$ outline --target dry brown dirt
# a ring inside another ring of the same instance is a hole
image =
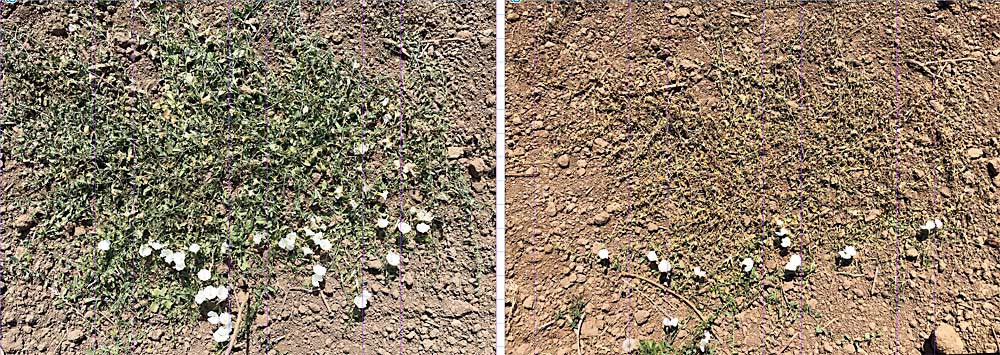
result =
[[[1000,5],[988,2],[955,3],[948,6],[911,2],[848,1],[670,2],[530,2],[508,6],[507,63],[508,235],[508,348],[515,354],[619,354],[627,337],[641,340],[644,353],[697,353],[704,329],[713,333],[709,349],[720,354],[850,353],[919,354],[936,324],[952,324],[969,352],[997,352],[1000,234],[1000,180],[992,167],[1000,163],[1000,101],[996,97],[1000,75]],[[667,293],[657,287],[657,271],[645,258],[650,249],[673,263]],[[783,251],[774,232],[779,218],[791,232],[792,246]],[[944,229],[923,237],[917,228],[936,216],[944,219]],[[848,245],[856,246],[859,254],[849,266],[838,263],[837,252]],[[792,276],[780,272],[792,253],[802,255],[802,267]],[[666,314],[681,319],[680,330],[665,332],[660,322]],[[756,261],[753,276],[744,275],[739,263],[748,256]],[[598,264],[597,250],[610,249],[610,265]],[[693,277],[694,266],[708,272],[704,280]]]

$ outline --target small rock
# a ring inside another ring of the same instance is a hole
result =
[[[482,176],[487,172],[488,168],[486,164],[484,158],[479,157],[469,160],[468,165],[469,163],[469,170],[472,176],[478,179],[478,178]]]
[[[567,168],[569,165],[569,161],[570,159],[568,155],[564,154],[557,158],[557,164],[562,168]]]
[[[597,320],[592,317],[587,317],[589,318],[585,319],[581,327],[581,335],[584,337],[594,337],[598,336],[603,325],[603,321]]]
[[[905,253],[905,257],[910,260],[914,260],[918,258],[919,257],[919,253],[915,248],[911,247],[910,247],[906,249]]]
[[[596,138],[595,140],[594,138],[594,143],[602,148],[606,148],[610,143],[605,140],[601,138]]]
[[[642,325],[646,323],[649,319],[650,316],[650,312],[646,310],[640,310],[635,313],[635,315],[636,321],[638,325]]]
[[[938,353],[947,354],[960,354],[965,352],[964,344],[954,328],[950,324],[941,323],[934,331],[932,335],[934,345]]]
[[[77,329],[72,329],[66,333],[66,339],[74,343],[78,344],[82,342],[85,338],[84,334],[81,330]]]
[[[602,226],[608,223],[611,217],[609,213],[605,211],[602,211],[593,217],[593,224],[598,226]]]
[[[978,148],[969,148],[966,152],[967,157],[971,159],[978,159],[982,157],[984,153],[982,149]]]
[[[464,301],[458,300],[452,300],[445,303],[444,317],[455,318],[459,318],[472,313],[475,311],[475,307],[469,303]]]
[[[991,159],[987,164],[987,167],[988,173],[991,177],[995,177],[1000,176],[1000,158],[993,158],[995,159]]]
[[[450,159],[457,159],[463,156],[464,154],[464,148],[462,147],[448,147],[447,150],[447,158]]]
[[[550,217],[555,217],[558,213],[558,209],[555,203],[551,201],[549,201],[545,210],[545,213]]]
[[[471,38],[473,34],[471,31],[465,30],[461,30],[463,31],[459,31],[456,35],[456,37],[463,40]]]
[[[7,353],[11,353],[13,354],[17,353],[21,350],[24,345],[22,339],[16,336],[9,336],[5,337],[0,345]]]
[[[674,13],[674,17],[687,17],[690,15],[691,11],[688,7],[679,7]]]
[[[35,226],[37,222],[31,213],[27,213],[19,216],[14,219],[12,226],[17,230],[21,232],[25,232]]]
[[[162,338],[164,334],[164,330],[163,329],[155,328],[149,334],[149,339],[153,341],[158,341]]]
[[[367,268],[372,271],[379,271],[383,269],[384,265],[381,259],[372,259],[367,262]]]

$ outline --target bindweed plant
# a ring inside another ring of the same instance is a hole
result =
[[[25,190],[46,192],[44,197],[30,202],[41,211],[33,237],[56,239],[71,233],[68,253],[75,271],[55,276],[63,302],[117,310],[96,315],[131,313],[139,318],[164,317],[174,323],[199,319],[220,326],[212,338],[224,339],[235,330],[226,308],[234,292],[251,293],[251,311],[261,303],[265,265],[295,275],[316,288],[335,278],[346,300],[368,292],[356,282],[358,254],[375,257],[398,252],[399,238],[431,244],[444,233],[444,205],[469,210],[464,168],[448,163],[443,153],[449,128],[445,109],[424,88],[429,81],[444,81],[416,49],[406,65],[413,73],[402,84],[408,96],[401,109],[399,78],[378,77],[357,55],[334,51],[328,39],[296,26],[298,11],[279,12],[271,21],[270,57],[263,56],[259,5],[234,2],[231,33],[216,17],[226,14],[180,11],[166,3],[149,3],[137,11],[136,76],[129,58],[107,44],[129,24],[97,21],[97,27],[81,26],[67,35],[70,46],[49,46],[24,33],[15,33],[2,44],[11,57],[6,69],[4,108],[15,119],[17,135],[5,128],[3,139],[14,161],[35,166]],[[76,50],[87,47],[95,34],[101,44],[93,56]],[[359,308],[370,306],[371,296],[361,298]],[[252,290],[239,290],[241,284],[258,285]],[[120,319],[98,319],[99,323],[124,321]],[[91,86],[97,77],[96,98]]]

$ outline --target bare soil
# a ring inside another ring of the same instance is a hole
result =
[[[627,337],[641,340],[644,353],[696,353],[704,329],[713,333],[709,348],[716,353],[920,353],[936,325],[954,325],[968,352],[997,352],[1000,286],[997,176],[1000,110],[996,94],[1000,77],[1000,6],[990,3],[957,3],[947,6],[903,1],[897,10],[894,2],[856,1],[810,2],[672,2],[525,3],[508,6],[508,218],[508,346],[514,354],[619,354]],[[654,266],[644,260],[650,249],[673,264],[666,292],[635,276],[661,284]],[[784,251],[774,233],[779,218],[792,233],[792,246]],[[924,237],[917,228],[937,216],[944,220],[944,229]],[[799,272],[788,276],[780,272],[793,252],[804,258]],[[853,244],[859,255],[847,266],[839,262],[836,251]],[[680,329],[665,332],[660,321],[667,315],[681,319]],[[739,263],[748,256],[756,260],[754,275],[745,276]],[[610,249],[610,264],[598,264],[597,250]],[[708,272],[704,281],[693,276],[694,266]]]

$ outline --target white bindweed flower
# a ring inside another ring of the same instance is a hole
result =
[[[662,259],[658,264],[658,268],[659,272],[663,273],[667,273],[671,271],[672,267],[668,259]]]
[[[343,187],[341,186],[337,186],[334,191],[334,193],[335,199],[339,200],[340,199],[343,197]]]
[[[935,220],[931,220],[927,221],[925,225],[921,226],[921,229],[929,231],[942,228],[943,224],[941,220],[939,219],[933,219]]]
[[[745,258],[741,263],[744,272],[748,273],[752,271],[754,265],[754,261],[750,258]]]
[[[302,253],[305,255],[313,255],[314,253],[312,249],[310,247],[306,246],[302,246],[301,249]]]
[[[326,251],[330,251],[332,248],[332,244],[333,243],[328,240],[324,239],[319,241],[318,245],[322,250]]]
[[[198,253],[201,249],[200,245],[195,243],[194,243],[190,245],[188,249],[191,253]]]
[[[186,255],[183,251],[180,251],[173,253],[174,270],[181,271],[185,269],[186,265],[185,263]]]
[[[429,232],[430,228],[430,227],[428,224],[424,223],[418,223],[416,227],[417,232],[421,233],[425,233]]]
[[[782,248],[787,248],[791,246],[791,240],[789,237],[785,237],[781,239],[781,244],[780,244]]]
[[[843,259],[845,260],[849,260],[853,258],[857,253],[856,249],[852,246],[846,246],[843,250],[838,252],[839,256]]]
[[[258,233],[253,234],[252,239],[254,245],[259,245],[262,241],[264,237],[264,235],[262,232],[258,232]]]
[[[202,281],[207,281],[212,278],[211,277],[211,273],[209,270],[205,269],[201,269],[197,274],[198,279]]]
[[[224,286],[220,286],[216,288],[216,296],[219,301],[225,301],[228,297],[229,295],[228,288]]]
[[[147,257],[151,255],[152,253],[152,248],[148,245],[143,244],[145,245],[140,246],[139,251],[139,255],[142,257]]]
[[[228,289],[224,286],[215,287],[213,286],[206,286],[197,293],[195,297],[195,301],[197,304],[201,304],[205,301],[215,299],[219,301],[224,301],[228,298],[229,294]]]
[[[706,349],[709,343],[711,338],[711,333],[707,330],[705,330],[703,339],[699,342],[699,348],[701,352],[706,352]]]
[[[400,264],[400,255],[392,251],[391,251],[387,253],[386,258],[387,263],[392,266],[398,268]]]
[[[211,311],[207,313],[209,323],[213,325],[217,325],[220,324],[219,318],[219,314],[215,311]]]
[[[202,304],[205,300],[213,299],[217,297],[217,289],[212,286],[207,286],[202,289],[198,291],[198,292],[195,296],[195,300],[196,304]]]
[[[789,232],[787,228],[781,227],[776,233],[776,235],[781,236],[785,236],[789,234]]]
[[[693,271],[695,276],[699,278],[705,278],[707,275],[708,274],[704,271],[699,268],[701,267],[694,267],[694,269]]]
[[[784,266],[785,270],[793,272],[796,271],[801,264],[801,257],[797,254],[793,254],[790,258],[789,262]]]
[[[108,240],[101,240],[97,245],[97,249],[101,251],[108,251],[110,248],[110,241]]]
[[[217,319],[219,323],[223,325],[223,326],[232,327],[232,318],[231,314],[227,312],[222,312],[224,313],[219,314]]]
[[[164,246],[160,243],[155,241],[149,244],[153,250],[161,250],[163,247]]]
[[[785,225],[784,224],[783,220],[779,219],[777,219],[776,222],[777,226],[781,227],[781,226]]]
[[[311,282],[314,287],[319,287],[323,281],[326,273],[327,273],[327,269],[321,265],[317,264],[313,266],[313,274],[311,277]]]
[[[647,254],[647,260],[651,262],[658,262],[659,260],[657,255],[656,252],[651,250]]]
[[[290,251],[294,249],[296,237],[297,237],[297,233],[293,232],[290,232],[283,238],[278,242],[278,246],[283,249]]]
[[[231,314],[227,312],[222,312],[221,314],[211,311],[207,314],[209,323],[213,325],[220,325],[230,327],[232,326],[232,318]]]
[[[313,266],[313,273],[317,275],[324,276],[327,272],[327,268],[319,264],[317,264]]]
[[[383,190],[383,191],[380,192],[379,195],[380,196],[382,200],[386,200],[388,197],[388,191]]]
[[[628,338],[623,341],[622,345],[622,349],[625,354],[636,352],[639,348],[639,340],[632,338]]]
[[[376,224],[378,228],[383,229],[387,228],[389,224],[389,221],[385,218],[380,218],[377,220],[377,224]]]
[[[608,260],[609,258],[609,252],[606,248],[604,249],[600,249],[597,254],[598,254],[599,259],[604,260]]]
[[[354,300],[354,304],[355,304],[357,308],[362,309],[362,310],[366,308],[371,297],[371,295],[367,290],[363,290],[361,295],[355,297]]]
[[[213,340],[219,343],[227,342],[231,336],[232,328],[225,326],[220,326],[213,334]]]
[[[169,264],[173,263],[173,254],[174,254],[171,250],[167,249],[162,249],[160,252],[160,257],[164,259],[165,262]]]
[[[220,253],[224,255],[228,253],[228,248],[229,246],[227,242],[223,242],[220,247]]]
[[[412,228],[411,227],[408,223],[404,222],[399,222],[397,226],[398,230],[403,234],[407,234],[411,232]]]
[[[679,324],[679,320],[680,319],[676,318],[665,317],[663,320],[663,326],[666,328],[677,327]]]

